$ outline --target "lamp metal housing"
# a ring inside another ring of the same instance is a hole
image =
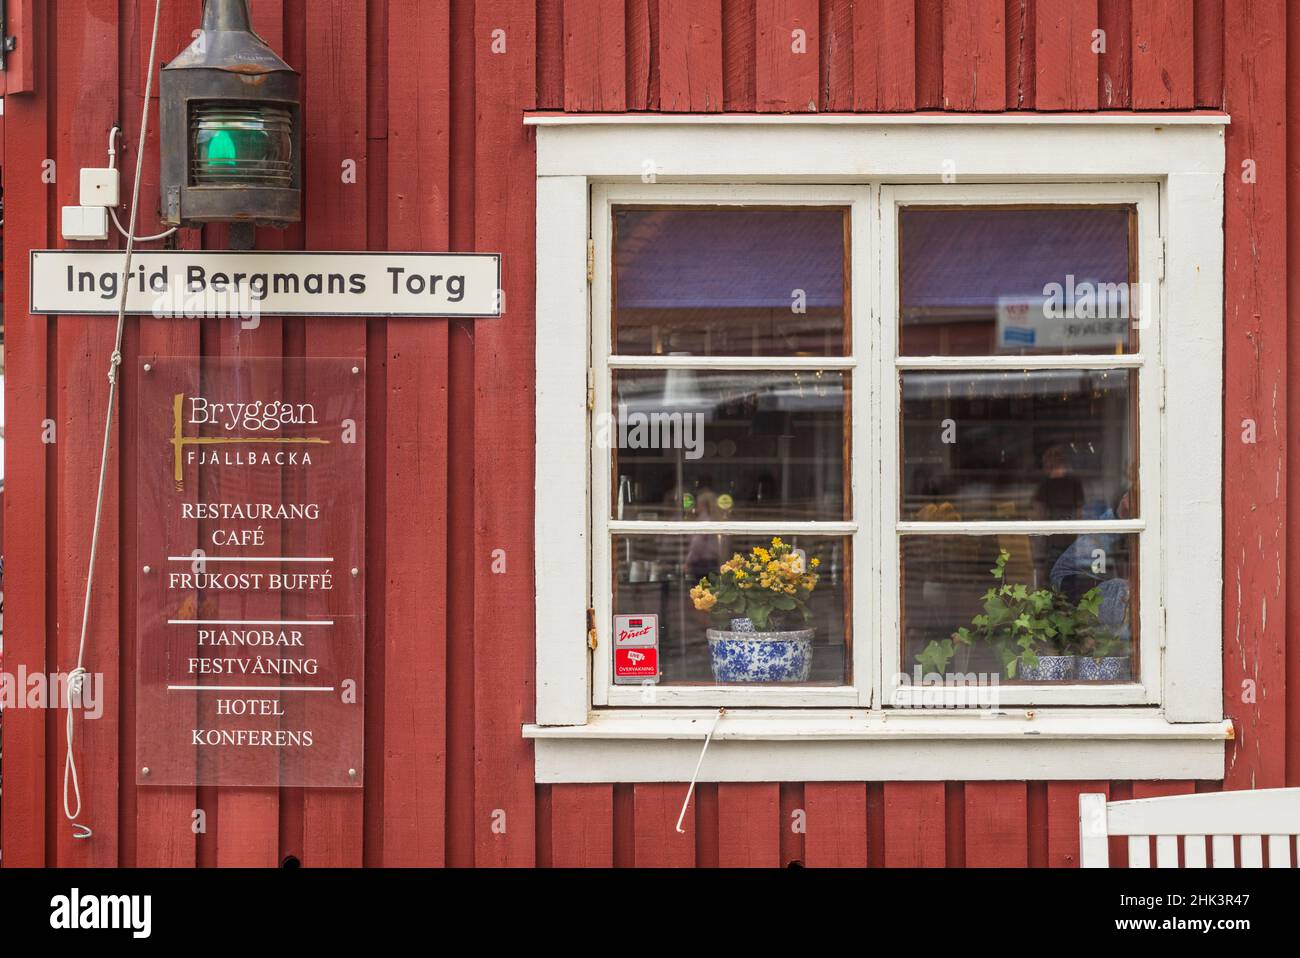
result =
[[[205,0],[201,30],[193,43],[162,69],[160,82],[161,218],[167,225],[191,227],[210,221],[281,227],[300,221],[302,176],[300,76],[252,31],[246,0]]]

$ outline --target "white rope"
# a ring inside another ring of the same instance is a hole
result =
[[[111,442],[111,430],[123,342],[129,279],[135,240],[144,151],[146,144],[149,109],[162,0],[156,0],[137,155],[130,218],[122,275],[116,330],[115,346],[111,355],[108,374],[109,390],[84,602],[76,668],[70,673],[66,723],[66,748],[63,787],[63,805],[65,816],[72,825],[74,838],[89,838],[94,833],[90,827],[75,821],[81,813],[82,803],[73,749],[74,739],[74,702],[78,707],[87,672],[84,662],[98,543]],[[75,800],[75,812],[69,805],[69,785]]]
[[[696,783],[697,778],[712,737],[726,710],[725,708],[719,708],[716,717],[707,734],[698,760],[690,782],[676,826],[676,832],[684,833],[682,826]]]

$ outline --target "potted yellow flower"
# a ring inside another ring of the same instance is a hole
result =
[[[770,547],[756,546],[747,554],[735,553],[716,573],[705,577],[689,592],[696,609],[711,615],[717,627],[707,629],[713,675],[717,682],[806,682],[810,672],[815,629],[806,626],[812,617],[808,604],[818,581],[818,558],[807,562],[802,554],[778,538],[772,538]]]

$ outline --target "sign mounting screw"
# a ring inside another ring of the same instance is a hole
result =
[[[357,777],[357,770],[354,768],[350,768],[348,771],[348,777],[354,779]]]
[[[143,574],[147,574],[151,573],[151,566],[145,565],[143,568]]]
[[[150,767],[146,766],[141,768],[141,774],[147,778],[151,773]]]
[[[354,366],[351,370],[353,374],[358,374],[360,373],[360,369],[358,366]]]
[[[351,567],[351,575],[356,578],[359,574],[359,568],[355,567]]]
[[[152,369],[152,365],[149,363],[145,363],[143,366],[143,370],[146,372],[150,372]]]

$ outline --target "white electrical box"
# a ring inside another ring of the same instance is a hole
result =
[[[80,171],[80,204],[84,207],[116,207],[119,203],[119,170],[112,168],[87,168]]]
[[[107,208],[100,206],[64,206],[62,210],[62,235],[65,240],[76,241],[101,241],[108,239],[108,217]]]

